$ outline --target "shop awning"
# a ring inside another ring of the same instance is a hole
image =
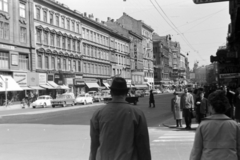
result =
[[[107,83],[103,83],[105,87],[106,86],[108,88],[111,86]]]
[[[32,88],[25,86],[19,86],[24,90],[34,90]]]
[[[36,90],[43,90],[45,89],[39,86],[29,86],[31,89]]]
[[[70,88],[65,85],[60,85],[59,84],[58,89],[68,89]]]
[[[60,86],[53,81],[48,81],[48,84],[54,88],[56,89],[60,88],[58,87]]]
[[[52,86],[47,84],[43,84],[41,85],[40,86],[40,87],[48,89],[57,89],[53,87]]]
[[[140,85],[136,85],[134,86],[138,89],[147,89],[148,87],[148,85],[147,84],[144,84]]]
[[[0,75],[0,92],[9,91],[21,91],[23,90],[14,79],[10,76],[4,75]],[[7,80],[7,89],[6,86],[6,78]]]
[[[88,87],[89,88],[99,88],[100,86],[96,83],[85,83]]]

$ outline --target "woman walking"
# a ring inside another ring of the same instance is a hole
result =
[[[176,127],[182,127],[182,111],[180,107],[180,102],[181,98],[179,97],[177,92],[174,92],[174,97],[171,101],[171,110],[173,114],[174,118],[176,121]]]
[[[202,121],[197,129],[193,146],[190,157],[190,160],[240,160],[240,128],[237,123],[230,118],[224,114],[229,107],[229,102],[224,92],[219,90],[210,94],[208,98],[210,105],[210,110],[212,114],[211,116],[207,117]]]

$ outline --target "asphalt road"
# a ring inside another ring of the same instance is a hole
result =
[[[15,111],[10,111],[2,113],[2,117],[0,121],[0,124],[12,123],[13,124],[25,123],[30,124],[42,124],[65,125],[89,125],[90,117],[91,119],[93,112],[104,105],[98,104],[97,106],[93,105],[89,105],[89,107],[80,108],[74,107],[69,106],[69,108],[64,110],[61,108],[51,108],[45,109],[41,108],[37,109],[31,109]],[[170,101],[173,96],[170,93],[165,95],[155,95],[155,99],[156,107],[154,108],[149,108],[148,99],[150,97],[145,97],[139,98],[138,104],[133,106],[141,109],[144,113],[146,117],[147,121],[149,127],[158,127],[162,122],[171,117],[170,108]],[[11,116],[12,114],[20,114],[16,115]],[[10,116],[3,116],[5,115],[10,115]]]

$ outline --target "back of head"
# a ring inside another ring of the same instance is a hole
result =
[[[125,79],[121,77],[117,77],[113,79],[111,87],[110,88],[112,97],[113,96],[123,96],[127,95],[129,89],[127,88],[127,84]]]
[[[218,90],[214,92],[209,95],[208,100],[215,112],[221,114],[225,113],[226,111],[230,106],[229,102],[224,92],[225,91],[219,90]]]

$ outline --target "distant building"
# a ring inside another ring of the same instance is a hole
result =
[[[207,82],[207,73],[206,66],[202,66],[195,69],[195,82],[199,85],[197,86],[202,86],[206,84]]]

